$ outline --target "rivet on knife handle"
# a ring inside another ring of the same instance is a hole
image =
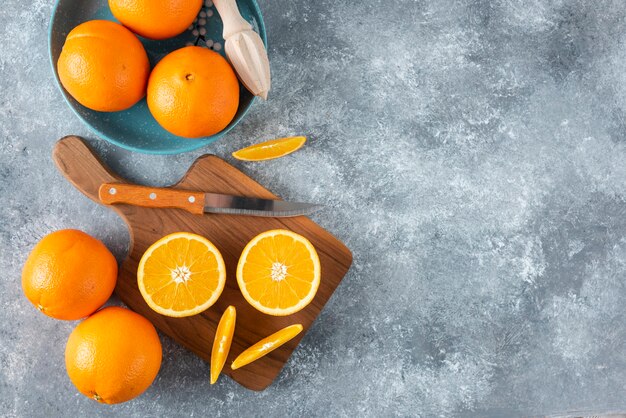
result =
[[[103,183],[99,189],[99,197],[101,202],[108,205],[115,204],[128,204],[145,207],[154,208],[177,208],[189,211],[194,214],[202,214],[204,211],[204,193],[198,192],[141,186],[121,183]]]

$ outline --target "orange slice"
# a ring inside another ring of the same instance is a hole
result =
[[[229,306],[223,314],[218,325],[215,336],[211,356],[210,379],[210,383],[213,384],[217,381],[218,377],[222,370],[228,356],[234,332],[236,319],[236,310],[234,306]]]
[[[274,159],[287,155],[301,148],[307,140],[304,136],[295,136],[267,141],[244,148],[237,151],[232,154],[234,158],[245,161],[258,161]]]
[[[299,311],[309,304],[314,298],[320,283],[320,263],[318,255],[312,244],[305,237],[287,230],[278,229],[264,232],[252,239],[245,247],[238,263],[236,276],[241,291],[245,299],[258,310],[269,315],[280,316],[289,315]]]
[[[296,336],[302,331],[303,327],[301,324],[295,324],[282,329],[271,335],[261,340],[244,351],[233,361],[231,368],[235,370],[248,364],[258,359],[281,346]]]
[[[141,258],[137,273],[138,287],[147,304],[155,311],[163,315],[174,317],[184,317],[197,314],[211,307],[222,293],[225,284],[226,274],[223,258],[218,250],[208,239],[195,234],[184,232],[179,232],[165,236],[150,246]]]

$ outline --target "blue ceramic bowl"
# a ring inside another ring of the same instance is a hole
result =
[[[93,111],[83,106],[70,96],[61,85],[57,73],[56,64],[68,33],[76,26],[88,20],[98,19],[115,20],[109,9],[107,0],[57,0],[51,20],[49,34],[49,54],[56,81],[68,104],[82,121],[100,136],[110,142],[128,150],[151,154],[175,154],[193,150],[211,143],[225,134],[240,122],[256,98],[240,84],[239,108],[232,122],[221,132],[209,137],[191,139],[175,136],[163,129],[151,115],[144,99],[128,110],[110,113]],[[139,38],[145,46],[152,66],[170,52],[184,46],[193,44],[208,47],[224,55],[224,41],[222,37],[222,22],[211,0],[206,0],[196,22],[187,31],[176,37],[160,41],[155,41]],[[267,44],[266,33],[261,13],[255,0],[238,0],[237,4],[243,17],[251,23],[255,31],[259,33],[265,44]]]

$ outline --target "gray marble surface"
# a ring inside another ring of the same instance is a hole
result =
[[[196,152],[170,157],[132,154],[97,139],[70,111],[54,84],[47,54],[46,36],[53,0],[6,0],[0,9],[0,382],[0,417],[98,416],[496,416],[626,411],[626,4],[621,1],[404,1],[262,0],[261,4],[268,30],[274,85],[269,102],[256,105],[244,122],[220,142]],[[84,135],[112,167],[135,182],[163,186],[178,179],[196,157],[209,151],[223,157],[284,198],[322,202],[328,207],[313,218],[343,240],[354,253],[354,265],[273,386],[261,393],[247,391],[226,377],[210,387],[209,366],[162,335],[164,359],[159,377],[142,397],[119,406],[102,406],[78,394],[64,372],[64,341],[76,323],[53,320],[37,313],[22,295],[19,272],[29,250],[46,233],[63,228],[79,228],[103,240],[121,260],[129,243],[125,225],[110,211],[87,200],[58,174],[49,156],[55,140],[67,134]],[[261,140],[291,134],[307,134],[311,142],[294,156],[253,165],[232,160],[230,152]]]

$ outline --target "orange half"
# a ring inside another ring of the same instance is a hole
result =
[[[308,239],[291,231],[279,229],[264,232],[252,239],[244,249],[237,266],[237,280],[241,291],[245,299],[258,310],[269,315],[280,316],[290,315],[301,310],[312,301],[318,289],[320,282],[321,271],[319,257],[314,247]]]
[[[163,315],[174,317],[184,317],[197,314],[207,309],[215,303],[223,291],[226,278],[226,271],[223,259],[219,251],[208,239],[195,234],[184,232],[178,232],[166,236],[151,245],[141,258],[137,273],[138,287],[147,304],[155,311]]]
[[[232,154],[234,158],[245,161],[260,161],[278,158],[294,152],[302,147],[306,141],[305,136],[295,136],[267,141],[244,148],[237,151]]]

